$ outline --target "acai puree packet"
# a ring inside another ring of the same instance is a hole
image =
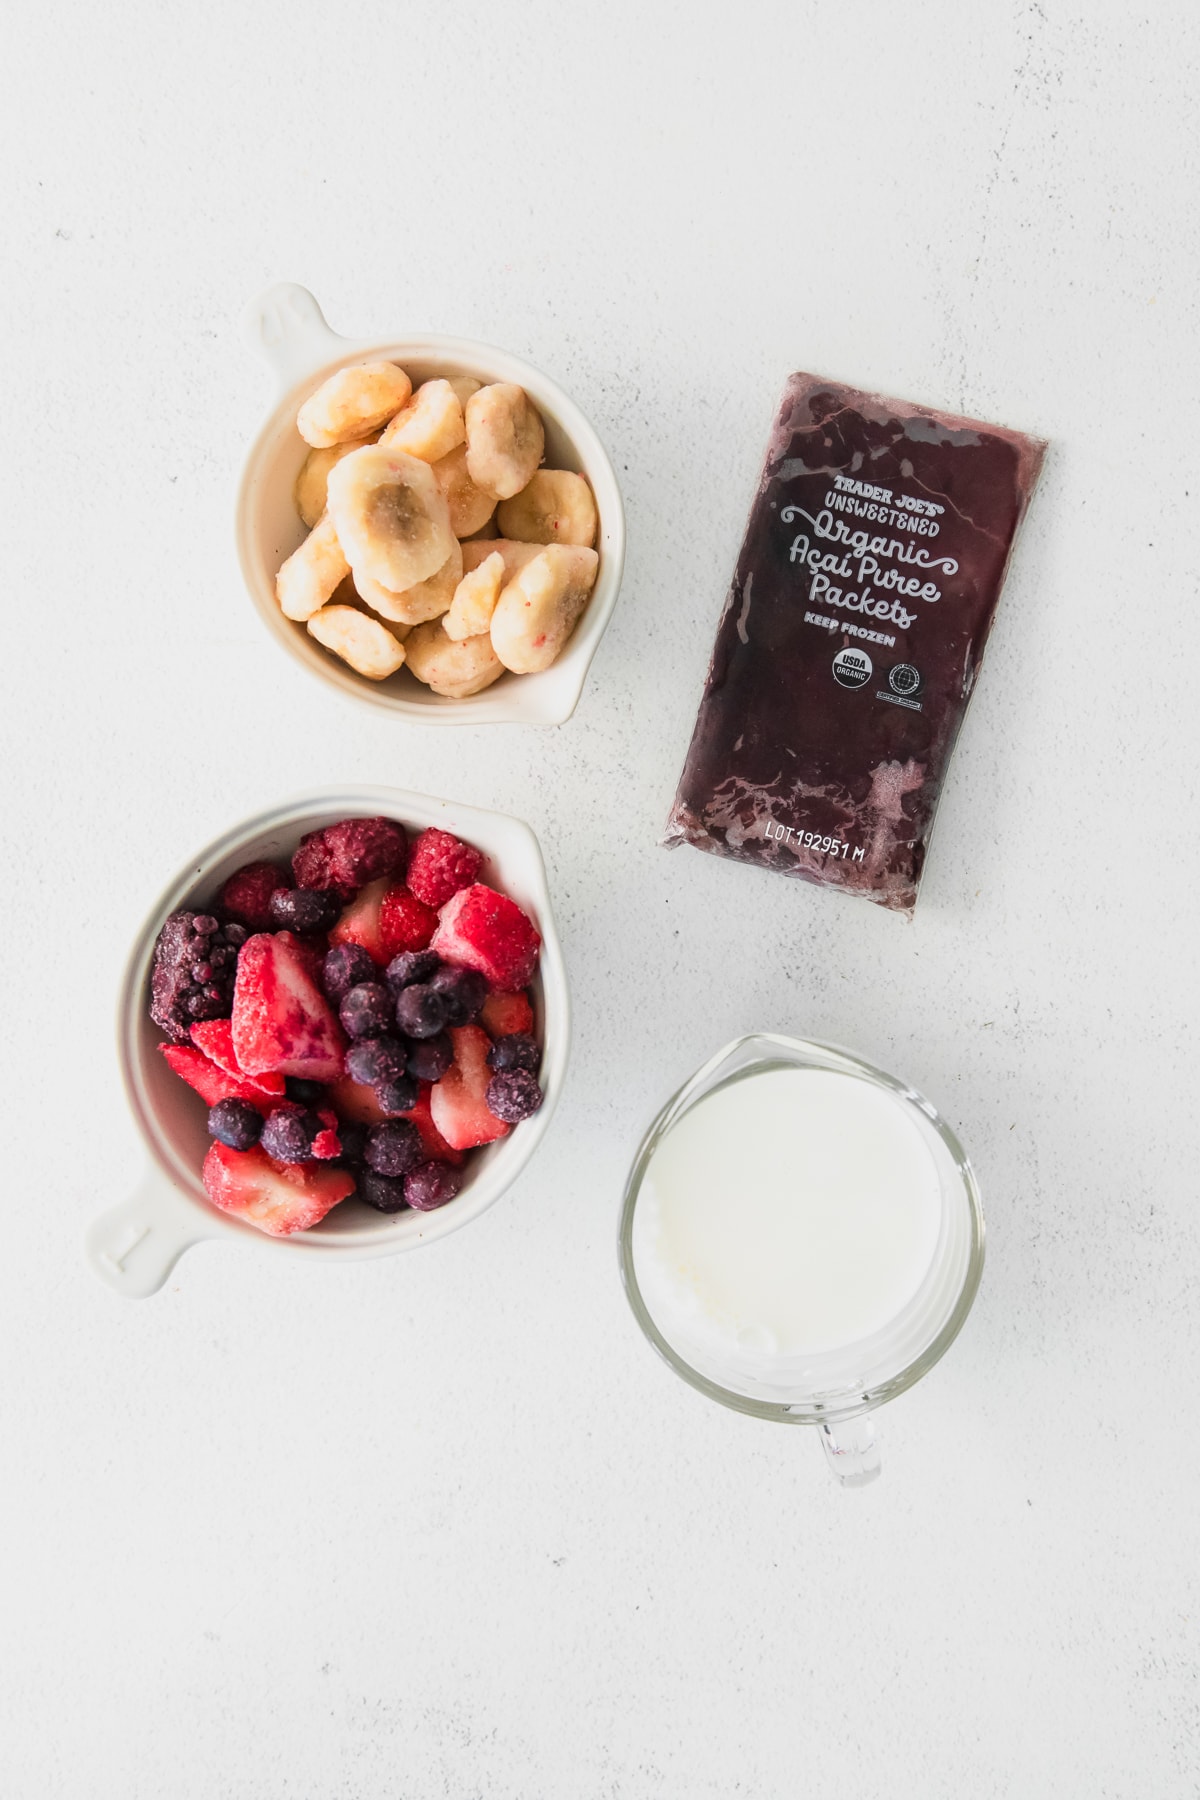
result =
[[[713,651],[707,682],[665,838],[762,866],[912,913],[945,771],[977,676],[1017,531],[1037,480],[1046,445],[1039,439],[797,373],[787,381]]]

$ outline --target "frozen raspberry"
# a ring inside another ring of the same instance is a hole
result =
[[[407,1204],[415,1210],[426,1211],[435,1210],[455,1197],[460,1190],[463,1178],[461,1172],[442,1162],[430,1161],[419,1165],[408,1174],[404,1182],[404,1194]]]
[[[259,1141],[263,1127],[263,1118],[257,1108],[248,1102],[234,1098],[227,1098],[219,1102],[210,1109],[207,1123],[209,1135],[227,1147],[236,1150],[248,1150]]]
[[[428,907],[438,909],[457,892],[473,883],[482,865],[483,858],[480,852],[448,832],[430,827],[420,835],[412,851],[407,878],[410,892]]]
[[[382,1110],[392,1119],[409,1114],[419,1097],[419,1083],[409,1075],[403,1075],[376,1085],[375,1096]]]
[[[299,933],[322,933],[328,931],[340,915],[341,907],[336,895],[327,891],[297,888],[275,890],[270,899],[270,914],[272,925]]]
[[[423,951],[428,945],[438,924],[436,912],[418,900],[403,885],[395,885],[387,890],[381,902],[379,918],[379,933],[386,956],[390,960],[400,953]]]
[[[541,1106],[544,1097],[535,1077],[529,1070],[513,1069],[492,1076],[486,1088],[486,1101],[489,1111],[497,1118],[509,1124],[516,1124],[531,1116]]]
[[[415,1127],[405,1119],[395,1118],[371,1127],[368,1132],[365,1154],[366,1163],[374,1172],[387,1176],[401,1176],[416,1166],[422,1158],[421,1138]]]
[[[488,993],[487,982],[479,972],[473,969],[445,964],[430,978],[428,986],[441,996],[446,1009],[446,1023],[451,1026],[460,1026],[474,1021],[478,1016]]]
[[[366,982],[353,987],[342,999],[339,1010],[341,1022],[347,1034],[354,1039],[377,1037],[386,1033],[393,1022],[393,1000],[389,990],[379,982]]]
[[[295,1103],[283,1102],[271,1110],[262,1129],[261,1140],[262,1148],[273,1161],[287,1164],[304,1162],[312,1159],[314,1142],[325,1127],[316,1113]]]
[[[427,984],[415,984],[402,989],[395,999],[395,1019],[401,1031],[410,1038],[421,1039],[430,1038],[441,1032],[447,1022],[447,1007],[444,998]]]
[[[407,1205],[405,1194],[405,1181],[401,1178],[384,1176],[368,1168],[357,1173],[357,1196],[380,1212],[390,1214],[404,1210]]]
[[[352,1080],[366,1086],[374,1087],[402,1076],[407,1066],[407,1047],[395,1036],[382,1035],[354,1042],[346,1054],[346,1072]]]
[[[439,958],[433,952],[423,951],[407,952],[395,956],[387,966],[384,978],[389,988],[396,994],[404,987],[418,983],[426,983],[440,966]]]
[[[496,1073],[519,1069],[536,1073],[541,1061],[541,1051],[535,1039],[527,1032],[517,1032],[502,1037],[493,1044],[487,1055],[488,1066]]]
[[[271,929],[273,922],[270,911],[271,896],[275,891],[289,888],[291,883],[287,870],[271,862],[261,861],[245,865],[228,878],[218,897],[218,910],[255,932]]]
[[[404,828],[393,820],[378,817],[348,819],[303,837],[291,861],[296,884],[303,888],[337,891],[343,899],[350,899],[358,889],[374,879],[403,870],[407,852],[407,838]]]
[[[322,969],[321,984],[326,995],[334,1004],[339,1004],[351,988],[361,984],[374,982],[376,977],[376,965],[367,950],[357,943],[343,942],[333,946],[325,956]]]
[[[412,1042],[409,1046],[407,1064],[408,1073],[420,1081],[433,1082],[440,1080],[453,1063],[453,1048],[447,1033],[441,1032],[433,1037]]]
[[[182,910],[167,917],[156,942],[151,977],[150,1017],[177,1044],[190,1042],[190,1025],[195,1022],[229,1017],[232,1009],[238,947],[245,937],[239,926],[221,927],[213,916]]]

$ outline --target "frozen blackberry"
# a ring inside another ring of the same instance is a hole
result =
[[[429,1161],[421,1164],[408,1173],[404,1182],[404,1193],[407,1204],[415,1210],[426,1211],[435,1210],[455,1197],[461,1188],[463,1177],[461,1172],[444,1163]]]
[[[428,984],[433,991],[441,995],[446,1009],[446,1024],[459,1027],[471,1022],[477,1018],[488,993],[487,981],[478,971],[464,967],[445,965],[431,976]]]
[[[284,1102],[272,1108],[262,1129],[261,1144],[264,1151],[275,1161],[289,1164],[307,1161],[312,1158],[314,1140],[324,1128],[323,1122],[309,1109],[292,1102]]]
[[[240,926],[223,926],[211,915],[182,910],[168,916],[156,941],[151,976],[150,1016],[174,1043],[190,1042],[189,1029],[193,1022],[227,1017],[231,1014],[237,950],[246,935]]]
[[[419,1163],[423,1153],[420,1135],[413,1124],[403,1119],[390,1119],[369,1129],[365,1150],[365,1161],[376,1173],[388,1176],[402,1176]]]
[[[340,1003],[350,989],[361,984],[372,983],[376,980],[376,965],[367,951],[357,943],[348,942],[334,945],[324,957],[321,979],[324,992],[335,1005]]]
[[[322,933],[328,931],[341,913],[341,905],[335,893],[311,889],[277,889],[270,897],[269,908],[272,922],[275,927],[299,933]]]
[[[375,1097],[383,1111],[392,1118],[408,1114],[416,1104],[419,1094],[418,1082],[410,1075],[402,1075],[378,1084],[375,1088]]]
[[[441,1079],[453,1063],[453,1049],[449,1036],[441,1032],[431,1038],[412,1041],[409,1047],[407,1065],[408,1073],[420,1081],[435,1082]]]
[[[382,1213],[396,1213],[406,1208],[405,1185],[404,1178],[384,1176],[368,1168],[357,1172],[357,1196]]]
[[[487,1055],[487,1066],[497,1073],[517,1069],[536,1072],[540,1066],[541,1050],[531,1034],[524,1032],[516,1032],[501,1037],[493,1043]]]
[[[508,1124],[516,1124],[531,1116],[541,1106],[544,1097],[535,1076],[527,1070],[517,1068],[493,1075],[486,1088],[486,1104],[489,1111],[497,1118]]]
[[[372,1038],[361,1039],[350,1046],[345,1058],[345,1070],[352,1080],[372,1087],[401,1077],[405,1072],[408,1054],[406,1045],[395,1036],[382,1035]]]
[[[447,1022],[447,1006],[445,998],[428,984],[416,984],[402,989],[395,998],[394,1013],[396,1023],[405,1035],[418,1039],[428,1039],[440,1033]]]
[[[397,994],[405,987],[419,983],[427,983],[440,966],[440,960],[436,954],[427,950],[402,952],[393,958],[385,970],[385,980],[389,988]]]
[[[227,1098],[215,1104],[209,1112],[207,1124],[209,1135],[228,1148],[241,1151],[250,1150],[259,1140],[263,1127],[262,1115],[249,1102],[235,1098]]]
[[[372,981],[359,984],[347,991],[340,1004],[339,1014],[343,1027],[352,1039],[377,1037],[387,1032],[394,1022],[394,1002],[389,990],[380,983]]]

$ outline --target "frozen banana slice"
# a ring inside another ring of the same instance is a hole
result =
[[[448,380],[437,379],[425,382],[386,427],[379,441],[430,463],[435,462],[455,449],[465,439],[465,427],[461,402]]]
[[[276,597],[285,616],[296,621],[305,621],[327,602],[350,570],[330,514],[325,511],[304,541],[279,569],[276,580]]]
[[[561,543],[590,547],[594,545],[597,529],[597,513],[591,489],[583,477],[573,472],[558,470],[538,470],[518,494],[501,502],[496,515],[498,527],[505,538],[544,544]]]
[[[448,637],[440,619],[414,627],[405,645],[409,667],[414,676],[437,693],[451,698],[465,698],[487,687],[504,673],[504,668],[496,654],[488,632],[457,642]]]
[[[297,511],[307,527],[314,528],[326,506],[327,479],[329,471],[340,459],[371,440],[359,437],[346,443],[309,451],[295,483],[294,498]]]
[[[468,471],[466,446],[460,445],[431,466],[438,485],[448,504],[450,523],[455,536],[464,538],[481,529],[489,522],[496,505],[495,496],[478,487]]]
[[[393,633],[378,621],[350,606],[326,605],[307,620],[307,629],[314,638],[362,675],[372,680],[382,680],[396,671],[406,660],[405,648]]]
[[[510,498],[526,486],[540,463],[544,449],[543,423],[523,388],[513,383],[495,383],[482,387],[468,399],[464,411],[466,430],[468,471],[476,485],[500,499]]]
[[[445,632],[452,639],[459,641],[488,631],[499,595],[506,578],[503,557],[493,552],[476,568],[464,575],[456,587],[451,605],[443,621]]]
[[[539,552],[503,589],[491,620],[490,633],[494,649],[505,666],[516,673],[533,673],[549,667],[556,659],[586,605],[596,578],[599,558],[594,550],[583,546],[550,545]]]
[[[368,577],[357,573],[353,575],[354,586],[362,600],[391,623],[396,622],[409,626],[419,624],[444,614],[450,606],[463,573],[462,551],[456,541],[451,554],[439,570],[425,581],[399,593],[390,591]]]
[[[510,580],[523,568],[540,553],[544,546],[538,544],[517,542],[503,537],[489,540],[478,539],[465,542],[461,545],[464,572],[469,572],[477,568],[492,554],[500,554],[504,566],[506,582]]]
[[[297,416],[297,428],[302,438],[311,445],[320,448],[367,436],[385,424],[408,400],[412,390],[409,376],[394,363],[380,362],[348,366],[330,376],[302,405]]]
[[[328,479],[328,509],[347,558],[354,571],[398,595],[439,571],[456,547],[448,506],[430,465],[395,448],[377,444],[354,451],[331,468]]]

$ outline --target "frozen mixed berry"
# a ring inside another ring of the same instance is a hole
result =
[[[327,932],[336,921],[341,911],[341,906],[337,895],[327,891],[297,888],[277,890],[271,897],[270,906],[271,921],[275,927],[303,934]]]
[[[167,917],[156,942],[151,977],[150,1016],[175,1044],[188,1042],[191,1023],[225,1017],[231,1014],[238,948],[246,936],[240,925],[221,926],[212,915],[182,910]]]
[[[432,1037],[424,1040],[415,1040],[409,1045],[407,1065],[408,1073],[419,1081],[435,1082],[441,1079],[453,1062],[453,1047],[449,1038],[443,1031]]]
[[[392,1118],[409,1114],[419,1098],[419,1083],[408,1073],[380,1083],[375,1087],[375,1097],[383,1111]]]
[[[535,1039],[528,1032],[516,1032],[502,1037],[491,1046],[487,1056],[488,1067],[497,1073],[516,1069],[537,1072],[541,1061],[541,1051]]]
[[[271,897],[277,890],[290,888],[291,882],[287,870],[272,862],[258,861],[243,866],[227,879],[218,897],[218,910],[227,917],[256,932],[271,929],[273,921],[270,910]]]
[[[432,946],[444,960],[479,970],[492,987],[502,992],[516,991],[527,986],[536,966],[542,938],[530,918],[514,900],[478,882],[454,895],[442,909]]]
[[[472,968],[444,965],[431,976],[428,986],[441,995],[446,1008],[446,1021],[448,1025],[459,1026],[472,1022],[477,1018],[487,996],[488,989],[485,978]]]
[[[415,984],[402,989],[394,999],[394,1014],[396,1023],[405,1035],[418,1039],[430,1038],[441,1032],[447,1022],[447,1005],[444,997],[428,984]]]
[[[321,1081],[290,1077],[286,1081],[286,1095],[289,1100],[305,1105],[313,1105],[319,1102],[325,1097],[326,1087]]]
[[[427,947],[439,922],[436,912],[418,900],[401,885],[394,885],[385,892],[380,905],[379,930],[381,940],[388,958],[407,952],[419,952]]]
[[[372,1087],[404,1075],[407,1064],[407,1046],[395,1036],[381,1035],[356,1041],[346,1053],[345,1066],[346,1072],[353,1081]]]
[[[351,988],[341,1001],[339,1015],[345,1031],[354,1040],[382,1035],[388,1031],[394,1020],[394,1001],[389,990],[379,982],[365,982]]]
[[[394,821],[379,817],[348,819],[303,837],[291,862],[296,886],[335,891],[348,900],[358,889],[374,879],[402,870],[407,856],[407,836],[403,827]]]
[[[406,1202],[414,1210],[431,1211],[443,1206],[457,1195],[462,1185],[462,1172],[442,1162],[430,1161],[421,1164],[409,1172],[404,1182],[404,1194]]]
[[[229,1149],[248,1150],[259,1141],[263,1127],[263,1119],[257,1108],[248,1102],[235,1098],[225,1098],[212,1107],[208,1116],[208,1134]]]
[[[376,966],[367,949],[355,942],[342,942],[333,946],[324,957],[321,981],[326,996],[337,1005],[351,989],[360,984],[373,982],[376,978]]]
[[[408,986],[419,983],[426,983],[440,966],[440,959],[432,952],[422,950],[414,952],[403,952],[392,959],[385,970],[385,979],[390,989],[395,993]]]
[[[364,1158],[368,1128],[359,1122],[339,1122],[338,1135],[341,1146],[342,1159],[351,1163],[360,1163]]]
[[[420,1136],[414,1125],[405,1120],[397,1118],[372,1126],[368,1132],[364,1155],[367,1165],[378,1174],[400,1177],[416,1166],[424,1155]]]
[[[535,1076],[526,1069],[512,1069],[493,1075],[486,1088],[486,1101],[488,1108],[494,1116],[508,1124],[516,1124],[531,1116],[541,1106],[544,1097]]]
[[[262,1148],[274,1161],[284,1163],[297,1163],[312,1160],[314,1141],[325,1128],[322,1121],[314,1111],[295,1103],[284,1102],[272,1108],[262,1128],[261,1139]]]
[[[358,1197],[382,1213],[397,1213],[407,1207],[404,1178],[384,1176],[367,1167],[357,1173],[357,1191]]]
[[[444,830],[432,827],[421,833],[414,845],[408,868],[407,881],[410,892],[428,907],[438,909],[458,891],[471,885],[477,877],[483,860],[480,852]]]

